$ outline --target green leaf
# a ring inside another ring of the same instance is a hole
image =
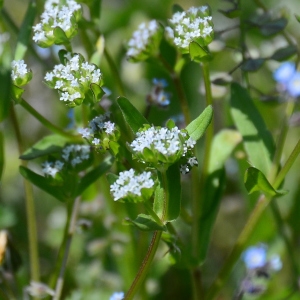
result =
[[[55,39],[55,44],[67,44],[69,43],[69,39],[67,37],[65,33],[62,29],[62,28],[57,26],[57,27],[54,28],[53,32]]]
[[[262,172],[256,168],[252,167],[251,167],[246,170],[244,177],[244,180],[245,186],[248,192],[248,194],[250,194],[256,191],[260,191],[264,193],[265,194],[272,196],[280,196],[284,195],[288,192],[287,191],[281,190],[275,190],[273,187]]]
[[[212,143],[211,153],[214,155],[210,155],[209,165],[208,172],[209,174],[212,173],[217,170],[222,169],[226,161],[229,157],[237,145],[242,141],[242,137],[240,133],[238,131],[230,129],[223,129],[215,135],[215,136]]]
[[[288,45],[287,47],[281,48],[276,51],[270,58],[277,61],[284,61],[291,57],[292,56],[296,54],[297,54],[297,47],[294,45]]]
[[[36,1],[30,1],[29,5],[28,6],[27,11],[19,31],[18,39],[14,58],[15,60],[19,60],[23,59],[27,49],[30,40],[32,29],[34,22],[37,9],[36,8]]]
[[[263,119],[253,102],[248,93],[247,90],[236,83],[232,83],[231,88],[231,114],[235,125],[243,137],[243,144],[251,165],[256,167],[261,170],[264,174],[268,174],[270,170],[275,149],[273,138],[267,129]]]
[[[15,102],[16,103],[20,103],[22,98],[22,96],[24,92],[25,91],[21,88],[17,86],[12,84],[12,97]]]
[[[4,136],[1,130],[0,132],[0,183],[1,181],[1,180],[4,168]]]
[[[207,254],[211,233],[219,208],[220,203],[226,183],[226,179],[224,167],[225,163],[237,145],[241,142],[242,138],[241,134],[237,130],[224,129],[215,136],[212,145],[211,153],[214,153],[210,157],[208,172],[208,176],[205,182],[204,194],[203,199],[206,199],[202,204],[201,212],[202,211],[198,225],[199,231],[199,248],[200,246],[199,255],[200,261],[203,262]]]
[[[175,3],[172,7],[172,14],[175,14],[177,12],[183,12],[184,10],[180,5],[176,4]]]
[[[137,133],[140,128],[145,124],[149,124],[149,123],[145,117],[133,106],[127,98],[123,97],[118,97],[117,102],[122,112],[124,119],[134,133]]]
[[[0,102],[1,106],[0,113],[0,122],[2,122],[8,116],[10,104],[11,102],[10,96],[11,90],[10,91],[11,83],[11,70],[4,67],[3,68],[0,64]]]
[[[26,167],[20,166],[19,169],[20,172],[23,177],[28,180],[33,184],[51,195],[64,203],[67,199],[65,195],[64,196],[63,190],[61,186],[55,186],[51,184],[49,179],[40,175],[35,173]]]
[[[109,185],[112,185],[119,177],[116,175],[112,173],[108,173],[107,175],[106,173],[107,182],[108,180]]]
[[[78,184],[77,190],[75,196],[79,196],[81,194],[92,184],[103,175],[110,169],[113,163],[113,159],[112,157],[108,157],[96,168],[87,173],[80,181],[79,186]]]
[[[126,219],[126,222],[127,224],[131,224],[143,231],[166,231],[166,227],[164,226],[162,226],[155,222],[155,220],[149,215],[143,214],[139,214],[137,218],[134,220]]]
[[[181,205],[181,186],[180,169],[178,163],[171,165],[166,172],[167,184],[167,188],[169,197],[166,209],[166,214],[164,220],[165,221],[172,221],[177,219],[180,213]]]
[[[38,157],[51,154],[60,152],[65,145],[69,140],[66,138],[59,135],[53,134],[55,135],[50,135],[43,138],[31,147],[24,152],[20,157],[20,159],[26,160],[30,160]]]
[[[58,55],[60,62],[65,65],[67,61],[66,56],[68,53],[69,52],[64,49],[60,49],[62,50],[59,50]]]
[[[206,107],[204,111],[194,120],[186,127],[186,131],[187,130],[189,135],[196,141],[202,136],[209,125],[212,119],[213,115],[213,109],[211,105],[207,107]]]
[[[288,22],[286,18],[278,18],[280,19],[270,21],[260,26],[260,30],[262,34],[262,35],[267,36],[273,35],[283,30],[286,26]]]
[[[193,61],[200,63],[211,59],[211,55],[208,50],[198,44],[197,42],[193,41],[189,44],[189,51],[192,62]]]
[[[245,61],[244,62],[241,67],[241,68],[243,71],[252,72],[256,71],[262,66],[265,61],[265,59],[261,58],[257,58],[259,59],[249,59]]]
[[[90,87],[91,89],[93,94],[94,102],[95,103],[99,102],[105,93],[102,88],[99,85],[92,83],[91,82]]]

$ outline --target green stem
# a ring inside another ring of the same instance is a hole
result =
[[[74,234],[76,229],[76,225],[77,217],[80,205],[80,197],[77,197],[69,210],[70,213],[68,213],[68,219],[66,227],[67,228],[66,235],[64,239],[63,250],[62,261],[61,259],[59,274],[56,282],[55,293],[53,300],[59,300],[61,296],[62,291],[64,282],[64,275],[70,250],[71,245]]]
[[[264,212],[271,200],[271,197],[261,196],[258,201],[248,220],[237,241],[232,251],[218,275],[209,289],[207,295],[205,299],[208,300],[214,299],[221,289],[229,275],[236,261],[240,256],[255,227],[263,212]],[[300,153],[300,140],[299,140],[289,157],[285,164],[277,176],[274,181],[273,188],[277,189],[280,185],[297,158]]]
[[[35,208],[33,194],[32,186],[29,181],[23,178],[25,193],[26,212],[27,220],[27,225],[29,244],[30,267],[31,271],[31,280],[34,281],[39,282],[40,277],[39,264],[38,246],[37,229],[36,223]],[[12,122],[15,132],[18,145],[19,154],[21,155],[23,152],[23,144],[22,137],[19,126],[14,107],[12,105],[11,110],[11,118]],[[23,166],[27,166],[27,162],[23,161],[22,160],[21,165]]]
[[[131,300],[141,286],[148,272],[158,247],[159,243],[162,233],[162,231],[155,231],[152,238],[150,245],[148,249],[145,257],[135,278],[128,291],[124,299],[125,300]],[[167,176],[165,171],[161,173],[161,178],[162,184],[164,191],[164,197],[163,210],[161,219],[161,223],[164,223],[164,221],[169,200],[169,193],[167,189]]]
[[[188,103],[187,99],[186,99],[182,84],[180,78],[180,73],[183,65],[179,64],[180,66],[175,71],[161,55],[156,56],[167,71],[168,71],[173,81],[175,89],[177,93],[180,104],[181,109],[185,119],[185,123],[188,124],[192,121],[191,120]],[[182,62],[182,60],[179,61]]]
[[[119,92],[121,96],[125,96],[125,89],[124,89],[122,81],[118,70],[112,58],[111,57],[110,53],[108,52],[106,46],[104,49],[104,55],[107,61],[114,76],[116,83],[117,86],[119,90]]]
[[[26,110],[33,116],[42,124],[47,128],[53,132],[65,137],[74,139],[79,140],[79,136],[75,136],[69,133],[64,131],[60,128],[49,121],[38,112],[27,102],[23,99],[21,99],[20,105]]]

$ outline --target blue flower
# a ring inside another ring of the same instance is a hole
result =
[[[249,269],[253,269],[263,267],[267,262],[266,256],[267,258],[266,248],[262,246],[257,246],[259,247],[250,247],[244,252],[243,256],[243,260],[248,270]]]
[[[286,88],[288,92],[292,97],[296,97],[300,96],[300,73],[298,72],[296,72],[290,79],[287,84]]]
[[[296,68],[294,63],[290,62],[286,62],[282,64],[281,64],[279,68],[275,70],[275,71],[273,75],[274,79],[279,83],[285,84],[288,83],[295,73],[296,72]]]
[[[113,294],[110,298],[109,300],[122,300],[124,297],[124,292],[117,292],[113,293]]]

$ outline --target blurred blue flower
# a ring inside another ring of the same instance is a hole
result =
[[[292,97],[296,97],[300,96],[300,73],[298,72],[296,72],[290,79],[287,84],[286,88],[288,92]]]
[[[263,246],[258,246],[256,247],[249,247],[243,254],[243,260],[247,268],[248,269],[252,269],[259,268],[265,266],[265,265],[267,261],[266,256],[267,258],[266,248]]]
[[[296,70],[295,64],[291,62],[286,62],[282,64],[281,64],[279,68],[275,70],[275,71],[273,74],[274,79],[279,83],[286,84],[292,77],[295,74]]]
[[[154,78],[152,81],[153,84],[157,86],[159,86],[163,88],[168,86],[168,84],[166,80],[164,79],[160,79]]]
[[[291,96],[295,98],[299,96],[300,96],[300,72],[297,72],[295,64],[291,62],[285,62],[276,70],[275,71],[273,75],[274,79],[278,82],[280,86],[279,85],[280,90],[285,91]]]
[[[109,300],[122,300],[124,297],[124,292],[115,292],[110,298]]]
[[[279,256],[280,255],[274,255],[270,258],[269,262],[270,266],[273,271],[277,271],[281,270],[282,266],[282,262]]]

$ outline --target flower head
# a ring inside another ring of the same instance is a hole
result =
[[[11,64],[12,70],[11,77],[13,81],[13,85],[14,84],[17,86],[22,86],[27,84],[32,78],[32,74],[31,70],[28,69],[26,64],[25,64],[24,60],[17,60],[19,61],[14,60]]]
[[[65,55],[66,63],[64,64],[60,64],[55,66],[53,71],[46,73],[45,78],[47,85],[51,88],[58,90],[60,95],[60,100],[65,102],[68,106],[73,107],[82,103],[84,99],[91,97],[91,92],[92,93],[90,89],[91,85],[96,85],[100,88],[102,84],[102,75],[99,68],[95,65],[87,63],[81,55],[77,54],[72,55],[68,54]]]
[[[106,112],[105,114],[97,116],[89,122],[89,128],[79,128],[78,131],[88,142],[94,146],[96,150],[100,152],[104,152],[111,148],[111,142],[116,142],[119,138],[120,134],[116,124],[110,121],[109,118],[110,113]]]
[[[59,0],[47,0],[45,4],[45,9],[41,17],[41,22],[33,27],[34,34],[33,39],[39,46],[44,47],[48,47],[54,44],[62,44],[73,38],[77,32],[77,23],[81,17],[82,12],[81,7],[77,2],[73,0],[69,0],[63,5],[61,5]],[[61,32],[55,32],[56,28],[60,28]]]
[[[153,20],[148,23],[144,23],[140,24],[137,30],[133,34],[127,45],[128,49],[126,55],[128,59],[134,62],[139,61],[145,60],[156,52],[159,46],[162,36],[163,32],[162,28],[158,22]]]
[[[152,178],[150,172],[144,172],[140,174],[136,174],[136,172],[132,169],[128,170],[130,171],[119,172],[119,178],[110,186],[110,190],[112,194],[115,201],[122,199],[124,201],[125,199],[131,202],[138,202],[148,200],[154,192],[154,182]]]
[[[72,167],[70,168],[75,168],[82,163],[90,158],[90,147],[91,146],[74,144],[75,145],[69,145],[63,148],[62,151],[61,158],[60,160],[52,161],[47,161],[42,164],[42,170],[44,174],[44,175],[53,177],[54,179],[57,173],[59,173],[70,166]]]
[[[178,161],[183,157],[189,157],[192,149],[196,143],[188,134],[185,130],[179,130],[174,124],[169,123],[168,128],[149,126],[151,125],[145,125],[137,134],[135,139],[129,146],[133,154],[133,157],[153,167],[167,169],[169,165],[173,164]]]
[[[202,6],[200,7],[192,7],[186,11],[176,12],[169,21],[169,25],[165,29],[168,40],[172,43],[183,53],[189,53],[189,45],[192,41],[196,41],[198,43],[202,46],[207,46],[213,39],[214,33],[212,19],[209,8],[208,6]]]
[[[267,255],[266,248],[262,246],[257,246],[259,247],[250,247],[244,252],[243,257],[244,262],[248,270],[249,269],[253,269],[262,267],[266,264],[267,260]]]

